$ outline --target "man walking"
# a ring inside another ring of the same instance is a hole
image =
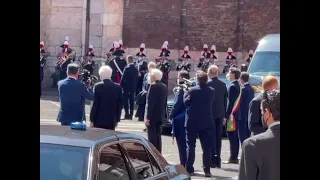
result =
[[[133,56],[129,55],[128,57],[127,55],[127,64],[128,64],[124,69],[123,75],[120,82],[121,87],[123,91],[123,104],[125,112],[125,115],[123,119],[128,119],[132,120],[134,107],[134,96],[138,79],[138,71],[134,65],[133,62]]]
[[[221,168],[221,155],[222,137],[223,123],[223,119],[225,116],[227,106],[227,102],[228,94],[226,84],[222,81],[218,79],[219,70],[217,66],[215,65],[211,65],[208,69],[208,76],[212,80],[208,82],[208,86],[213,87],[215,91],[215,98],[212,109],[213,119],[215,129],[212,130],[212,145],[211,152],[212,162],[211,167],[213,168],[218,167],[216,168]]]

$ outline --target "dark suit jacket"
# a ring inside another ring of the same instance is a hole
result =
[[[111,80],[107,79],[102,81],[95,84],[94,89],[94,101],[91,109],[90,116],[90,121],[96,126],[116,126],[116,124],[120,121],[122,105],[122,91],[120,85],[111,81]]]
[[[240,106],[241,116],[240,120],[244,122],[248,122],[249,105],[252,100],[254,97],[254,90],[251,86],[250,84],[245,84],[243,88],[242,86],[242,93],[241,102]]]
[[[177,94],[175,94],[174,104],[170,114],[169,117],[171,119],[172,119],[178,115],[182,113],[186,110],[186,108],[183,101],[184,92],[183,89],[180,89]]]
[[[122,76],[120,84],[123,90],[128,92],[132,92],[136,90],[136,87],[138,79],[138,73],[139,73],[135,66],[132,64],[128,65],[124,68],[123,76]]]
[[[147,95],[147,119],[150,120],[150,124],[155,123],[162,123],[162,120],[163,122],[165,116],[165,112],[167,97],[167,89],[166,85],[159,81],[156,81],[156,82],[150,85],[149,91]]]
[[[254,99],[250,102],[249,106],[248,119],[248,125],[250,132],[251,130],[252,135],[256,135],[266,131],[266,128],[263,127],[262,122],[261,115],[261,111],[260,107],[262,98],[262,94],[260,94],[253,98]]]
[[[214,88],[215,92],[215,99],[213,105],[213,117],[216,118],[224,118],[225,116],[226,111],[227,107],[228,94],[226,84],[222,81],[215,77],[216,78],[212,78],[212,80],[207,83],[210,87]]]
[[[214,96],[215,90],[207,85],[203,85],[205,86],[197,86],[190,88],[189,92],[184,94],[184,103],[187,108],[186,121],[186,128],[189,129],[195,129],[199,130],[206,129],[213,126],[212,106],[214,102]]]
[[[253,136],[245,140],[242,146],[242,153],[239,172],[239,177],[238,175],[239,180],[280,180],[280,123],[272,126],[265,132],[255,136]]]
[[[225,118],[228,119],[231,114],[234,104],[239,95],[240,91],[240,85],[238,81],[233,81],[229,87],[228,94],[228,102],[226,114]],[[233,113],[233,115],[237,121],[238,120],[241,118],[240,107],[238,110]]]
[[[61,103],[58,117],[58,121],[69,124],[69,123],[83,120],[85,101],[85,99],[92,100],[94,99],[92,90],[88,90],[85,85],[81,82],[73,78],[68,77],[68,78],[62,80],[58,82],[58,87],[60,103]]]

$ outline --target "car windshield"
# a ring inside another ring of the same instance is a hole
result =
[[[67,180],[71,179],[78,180],[87,180],[88,158],[90,149],[88,148],[77,147],[60,145],[40,143],[40,180]]]
[[[271,75],[276,76],[280,76],[280,52],[275,52],[261,51],[257,51],[254,56],[252,60],[248,69],[248,73],[253,75],[262,76]]]

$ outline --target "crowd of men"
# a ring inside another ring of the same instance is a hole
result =
[[[196,139],[199,138],[203,152],[203,169],[206,177],[211,177],[210,168],[221,168],[221,155],[222,133],[223,126],[227,127],[227,133],[230,144],[230,156],[227,163],[238,164],[239,149],[242,145],[242,152],[239,175],[239,179],[243,180],[252,179],[258,179],[275,180],[280,179],[279,170],[280,158],[279,154],[280,120],[280,95],[277,77],[267,76],[262,81],[262,92],[256,96],[254,90],[249,83],[249,74],[241,71],[235,67],[230,67],[227,76],[231,83],[228,89],[224,82],[218,79],[219,73],[218,67],[212,63],[206,71],[200,71],[196,73],[197,86],[187,89],[181,88],[176,92],[174,105],[169,117],[172,121],[173,130],[179,150],[180,164],[186,168],[190,175],[194,175],[194,168]],[[63,125],[69,125],[75,121],[81,121],[85,119],[85,99],[93,101],[90,113],[90,126],[114,130],[121,119],[133,119],[134,102],[139,106],[136,115],[140,121],[144,121],[146,126],[148,139],[160,153],[162,149],[161,134],[161,126],[166,114],[168,67],[167,61],[160,61],[160,67],[154,62],[146,63],[139,61],[134,62],[134,57],[130,55],[124,60],[117,57],[122,56],[124,52],[119,43],[115,43],[112,52],[116,57],[109,64],[100,67],[99,71],[100,81],[92,87],[91,83],[86,85],[78,80],[79,76],[79,65],[70,62],[66,68],[66,77],[57,83],[61,105],[57,120]],[[176,84],[180,85],[190,78],[187,64],[180,66]],[[170,52],[165,41],[159,57],[168,57]],[[137,55],[141,61],[145,56],[143,52],[145,45],[141,44],[140,51]],[[187,58],[188,46],[182,57]],[[125,116],[121,118],[121,112],[124,107]],[[123,69],[119,68],[122,63]],[[232,59],[232,55],[227,56]]]

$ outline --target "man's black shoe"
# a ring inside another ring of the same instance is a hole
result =
[[[239,164],[239,160],[237,159],[229,159],[228,162],[230,164]]]
[[[125,115],[125,116],[121,118],[121,120],[130,119],[130,116],[129,115]],[[131,119],[132,119],[132,118],[131,117]]]
[[[195,173],[193,172],[188,174],[191,176],[195,176]]]
[[[212,177],[212,174],[210,172],[206,172],[208,173],[205,173],[205,177]]]
[[[146,132],[146,127],[144,130],[143,128],[143,132]]]

